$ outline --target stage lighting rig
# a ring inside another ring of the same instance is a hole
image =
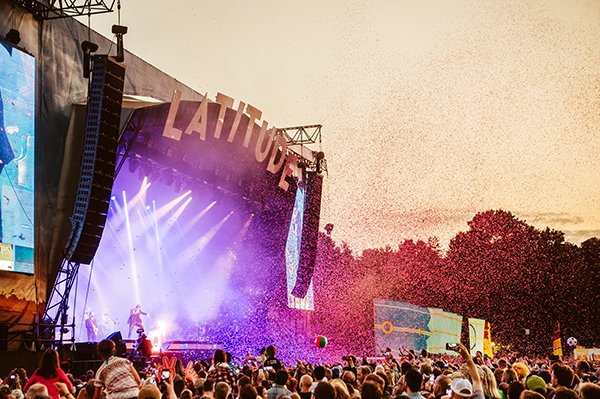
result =
[[[89,41],[82,41],[81,46],[83,53],[83,77],[89,80],[91,68],[91,55],[98,50],[98,45]]]
[[[20,32],[18,30],[14,29],[10,29],[8,33],[5,35],[5,39],[11,44],[15,46],[17,46],[21,40]]]
[[[314,153],[315,163],[316,163],[315,168],[317,173],[322,173],[322,170],[326,170],[326,162],[324,153],[321,151],[319,151]]]
[[[117,41],[117,55],[114,59],[119,62],[123,62],[124,60],[124,51],[123,36],[127,33],[128,29],[126,26],[118,25],[113,25],[112,28],[112,33],[116,35]]]
[[[323,151],[312,151],[308,146],[312,144],[321,144],[321,133],[322,125],[318,124],[314,125],[310,125],[281,128],[277,130],[282,133],[286,141],[288,151],[296,155],[299,159],[299,164],[304,166],[307,171],[317,171],[318,173],[327,172],[327,166]]]
[[[100,0],[51,0],[47,1],[37,0],[13,0],[13,4],[20,6],[32,13],[34,17],[43,20],[47,20],[74,17],[85,16],[104,13],[108,13],[113,11],[115,0],[110,1]]]
[[[284,133],[288,142],[298,145],[308,145],[317,143],[321,143],[321,133],[322,125],[318,124],[313,125],[308,125],[292,127],[280,128],[278,130]]]
[[[129,171],[132,173],[134,173],[137,169],[139,166],[140,162],[137,158],[136,156],[131,156],[133,157],[129,158]]]

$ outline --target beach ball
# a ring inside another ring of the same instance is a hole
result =
[[[320,335],[316,337],[315,343],[316,347],[321,348],[323,348],[327,345],[328,341],[326,337],[321,335]]]

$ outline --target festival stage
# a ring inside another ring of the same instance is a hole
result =
[[[313,276],[319,223],[324,157],[318,145],[308,148],[306,138],[269,125],[267,112],[218,92],[203,96],[130,53],[114,59],[112,43],[71,18],[60,19],[50,26],[30,17],[27,11],[0,0],[0,8],[7,16],[9,11],[25,21],[19,28],[24,42],[2,48],[5,58],[22,53],[30,62],[13,64],[28,89],[30,104],[39,104],[38,109],[4,113],[6,126],[27,126],[14,115],[44,123],[34,140],[21,135],[19,164],[9,165],[19,186],[32,186],[36,199],[22,196],[21,201],[9,201],[20,211],[24,204],[31,205],[28,216],[16,224],[28,225],[28,236],[5,229],[34,251],[17,248],[14,265],[4,267],[0,289],[0,350],[27,350],[99,340],[119,331],[126,341],[135,339],[140,326],[162,352],[202,351],[215,342],[238,356],[274,344],[290,347],[310,346],[312,332],[306,329],[302,338],[289,330],[315,308]],[[80,41],[71,38],[82,38],[99,45],[94,57],[82,56]],[[305,127],[317,130],[309,142],[320,143],[320,124],[287,129],[305,133]],[[13,90],[11,78],[0,84],[5,100],[8,92],[23,96],[24,90]],[[138,306],[143,312],[134,326],[130,321],[131,310]],[[71,257],[78,246],[86,251],[86,261]],[[116,69],[101,71],[102,60]],[[33,148],[45,148],[41,154],[25,153]],[[39,50],[44,49],[61,57],[48,57]],[[16,173],[17,169],[38,172],[31,174]],[[71,77],[69,85],[64,84],[64,73]],[[82,234],[82,225],[94,233]],[[116,109],[95,109],[113,104]],[[81,160],[89,155],[93,159],[85,164]],[[108,138],[107,125],[115,132]],[[36,165],[20,165],[35,159]],[[31,243],[20,236],[36,238]],[[95,194],[83,192],[91,186]],[[94,238],[91,244],[80,237]]]
[[[316,243],[322,176],[293,169],[289,176],[273,173],[268,169],[277,163],[282,167],[286,164],[285,149],[273,144],[270,151],[258,161],[255,149],[261,147],[258,125],[244,115],[239,123],[240,134],[230,142],[226,135],[215,137],[216,121],[209,120],[204,140],[201,133],[183,134],[178,141],[164,135],[167,115],[172,111],[172,103],[135,109],[130,116],[120,143],[121,152],[103,236],[91,266],[79,269],[76,291],[71,296],[76,326],[74,330],[74,341],[96,340],[119,330],[124,339],[135,339],[137,327],[141,325],[151,342],[173,342],[164,351],[182,350],[208,342],[222,342],[225,347],[240,354],[256,350],[287,337],[278,324],[290,323],[287,312],[291,304],[306,309],[314,308],[311,274],[299,276],[298,272],[307,232],[311,229]],[[186,101],[178,104],[174,128],[184,130],[202,103]],[[225,132],[231,129],[237,114],[231,109],[226,109],[221,129]],[[93,313],[96,337],[89,337],[85,327]],[[218,116],[218,104],[212,103],[207,105],[208,115]],[[254,134],[246,147],[244,133],[254,128]],[[135,326],[131,323],[131,314],[136,308],[138,312]],[[291,295],[292,289],[302,293],[296,297]]]

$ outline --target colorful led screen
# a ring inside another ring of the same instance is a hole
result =
[[[300,260],[302,237],[302,230],[303,226],[306,197],[306,189],[303,184],[299,184],[296,193],[296,197],[285,250],[286,266],[286,276],[288,303],[288,307],[305,310],[314,310],[314,290],[312,281],[305,298],[298,298],[291,294],[296,283],[298,268]]]
[[[34,224],[35,160],[35,58],[13,47],[0,42],[0,189],[1,193],[0,206],[1,223],[0,228],[0,270],[34,274]]]

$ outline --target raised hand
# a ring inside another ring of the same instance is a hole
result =
[[[195,370],[194,369],[194,362],[190,360],[187,364],[185,370],[185,378],[188,382],[192,383],[199,377]]]

